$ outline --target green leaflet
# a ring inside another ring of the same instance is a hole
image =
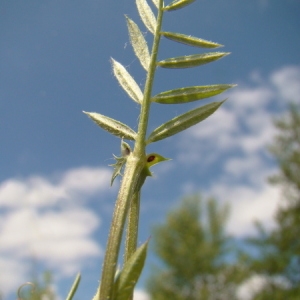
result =
[[[156,7],[157,8],[159,8],[159,1],[161,0],[152,0],[152,1]]]
[[[156,25],[156,19],[151,9],[146,0],[136,0],[136,3],[139,14],[144,24],[153,35],[155,33]]]
[[[126,19],[130,38],[134,51],[144,69],[147,71],[150,63],[150,55],[146,40],[145,39],[139,28],[136,23],[126,16]]]
[[[135,140],[136,136],[136,132],[126,125],[118,121],[103,115],[96,113],[87,112],[83,111],[83,113],[87,114],[97,125],[116,136],[126,139],[131,140]]]
[[[164,8],[164,10],[169,11],[177,10],[178,9],[182,8],[194,2],[196,0],[176,0],[172,2],[169,5]]]
[[[152,176],[152,172],[150,171],[150,167],[161,162],[171,160],[156,153],[151,153],[146,156],[146,164],[142,171],[137,183],[135,190],[137,192],[139,192],[146,179],[148,176]]]
[[[158,94],[151,98],[151,101],[163,104],[178,104],[190,102],[207,98],[217,95],[232,87],[237,86],[233,84],[217,84],[219,85],[198,86],[194,86],[176,89],[163,92]]]
[[[220,102],[214,102],[187,112],[181,115],[174,118],[158,127],[152,132],[148,138],[147,143],[148,144],[164,139],[182,131],[202,121],[208,117],[216,111],[221,105],[225,100]]]
[[[112,299],[117,300],[128,300],[129,297],[133,292],[134,287],[139,278],[143,268],[146,259],[147,251],[148,241],[141,245],[129,259],[125,264],[123,268],[119,274],[114,284],[113,295]]]
[[[205,64],[219,59],[231,53],[219,52],[210,52],[208,53],[191,55],[187,56],[183,56],[171,58],[160,61],[157,63],[160,67],[167,68],[186,68],[193,67]]]
[[[140,88],[136,82],[133,78],[128,72],[123,65],[111,58],[112,65],[114,74],[117,79],[119,83],[128,95],[136,102],[140,104],[141,104],[143,98],[143,94]]]
[[[150,170],[150,167],[161,162],[171,160],[168,158],[166,158],[156,153],[151,153],[146,156],[146,163],[144,171],[144,174],[147,176],[152,176],[152,174]]]
[[[146,156],[146,167],[149,168],[156,164],[160,163],[161,162],[171,160],[168,158],[166,158],[162,156],[159,154],[155,153],[151,153]]]
[[[72,300],[75,294],[81,279],[81,277],[80,273],[78,273],[73,283],[70,291],[66,299],[67,300]]]
[[[192,46],[196,47],[209,48],[215,48],[222,47],[223,45],[209,41],[195,37],[183,34],[176,33],[170,32],[161,32],[162,35],[167,38],[174,41]]]

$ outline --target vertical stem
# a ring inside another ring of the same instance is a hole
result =
[[[138,192],[135,192],[131,201],[128,215],[127,220],[127,233],[126,237],[125,248],[124,263],[126,263],[132,255],[133,255],[137,248],[138,230],[139,221],[140,203],[140,191],[136,191]],[[127,300],[132,300],[133,298],[133,291],[132,293],[128,298]]]
[[[139,217],[140,207],[140,200],[141,188],[145,181],[147,176],[147,172],[146,174],[143,169],[138,180],[135,192],[131,201],[129,211],[127,223],[127,234],[126,238],[125,249],[124,262],[128,261],[132,254],[136,251],[138,234]]]
[[[145,85],[143,102],[141,107],[140,120],[138,130],[138,134],[136,142],[134,151],[138,153],[145,153],[145,147],[146,147],[145,143],[148,123],[149,116],[150,112],[151,98],[152,87],[153,85],[158,51],[160,40],[160,34],[162,22],[163,14],[163,0],[159,0],[159,4],[157,20],[157,25],[155,33],[154,38],[151,54],[151,58],[149,68]]]
[[[103,266],[102,273],[101,283],[94,300],[108,300],[112,298],[114,283],[114,279],[124,227],[128,210],[132,199],[137,190],[138,183],[143,169],[145,165],[145,153],[147,128],[150,110],[151,94],[156,66],[156,61],[160,38],[160,34],[163,12],[163,0],[159,0],[159,5],[156,30],[151,55],[151,60],[145,86],[143,103],[142,103],[137,137],[134,150],[127,160],[123,178],[116,203],[107,244]],[[137,215],[137,220],[133,221],[136,223],[138,219]]]
[[[140,200],[140,191],[136,192],[136,194],[135,192],[131,201],[127,220],[128,225],[127,226],[127,232],[125,248],[125,252],[124,261],[126,262],[136,250],[137,245],[138,229],[139,220]]]
[[[160,34],[162,22],[163,12],[163,0],[159,0],[159,4],[157,22],[157,26],[155,31],[154,40],[152,48],[149,69],[145,85],[143,101],[141,108],[140,119],[138,130],[138,134],[134,150],[134,154],[138,157],[145,157],[145,152],[146,144],[145,144],[148,122],[150,112],[151,98],[152,89],[156,67],[157,55],[159,46],[160,38]],[[127,223],[127,232],[125,248],[125,254],[124,261],[126,262],[136,250],[137,244],[138,234],[138,230],[140,207],[140,191],[143,184],[146,178],[146,174],[142,174],[139,179],[139,183],[136,192],[135,192],[131,201]],[[131,295],[128,300],[132,299],[134,295]]]
[[[135,187],[138,181],[143,166],[131,154],[127,160],[125,171],[116,203],[108,239],[104,260],[102,271],[102,276],[100,286],[94,299],[95,300],[106,300],[110,299],[113,291],[114,278],[116,269],[121,241],[129,205],[135,191]]]

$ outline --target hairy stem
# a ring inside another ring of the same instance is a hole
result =
[[[127,223],[127,231],[125,249],[124,262],[128,261],[131,256],[135,251],[137,246],[138,230],[139,218],[140,206],[140,202],[141,188],[145,181],[147,176],[147,174],[143,168],[142,172],[139,177],[133,197],[131,201],[129,211]]]
[[[163,1],[160,1],[160,5],[157,20],[157,27],[155,32],[153,45],[151,54],[151,58],[145,86],[144,95],[140,116],[140,121],[138,131],[138,138],[135,146],[134,153],[137,153],[138,157],[141,155],[145,155],[145,150],[146,146],[145,144],[146,134],[150,110],[151,101],[150,100],[156,67],[157,55],[159,46],[160,38],[160,34],[162,22],[163,13],[162,6]],[[140,203],[140,190],[146,179],[146,175],[142,174],[139,180],[139,185],[136,192],[133,197],[130,207],[127,223],[127,233],[126,240],[124,261],[126,262],[135,251],[136,250],[138,234],[139,211]]]
[[[127,220],[127,231],[125,247],[124,263],[128,261],[131,256],[133,255],[137,248],[138,230],[139,221],[140,203],[140,191],[138,191],[134,193],[133,198],[131,201]],[[132,300],[133,298],[133,292],[128,299],[128,300]]]
[[[130,205],[127,222],[128,223],[127,228],[127,232],[125,248],[125,252],[124,261],[126,262],[136,250],[137,245],[138,229],[139,220],[140,198],[140,192],[135,192],[132,199]]]
[[[151,95],[155,72],[156,70],[156,64],[158,51],[160,40],[160,34],[162,22],[163,14],[162,5],[163,7],[163,1],[161,0],[159,2],[158,14],[157,19],[157,26],[154,37],[149,68],[145,85],[143,102],[141,107],[140,120],[138,128],[138,135],[137,137],[134,151],[137,153],[145,153],[146,142],[145,144],[147,130],[148,122],[150,111],[151,99]]]
[[[137,182],[143,167],[133,155],[130,155],[127,160],[126,169],[125,167],[124,175],[116,203],[111,226],[103,265],[100,290],[94,299],[105,300],[111,299],[113,289],[114,277],[115,275],[122,235],[130,202],[133,196]]]
[[[153,84],[158,50],[160,39],[160,34],[163,12],[162,8],[163,4],[163,0],[160,0],[160,5],[158,10],[157,25],[156,32],[155,32],[150,64],[145,86],[143,103],[142,103],[137,137],[134,150],[129,156],[127,160],[123,178],[116,203],[109,235],[107,245],[103,266],[100,288],[93,300],[108,300],[112,298],[113,287],[114,283],[114,278],[118,261],[119,251],[126,218],[130,204],[134,197],[134,194],[137,194],[137,188],[142,171],[145,166],[146,138],[147,129],[150,110],[152,88]],[[132,222],[136,224],[138,221],[138,215],[137,215]],[[129,228],[133,228],[136,226],[129,224]]]

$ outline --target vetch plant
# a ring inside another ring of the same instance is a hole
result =
[[[115,206],[102,271],[101,283],[93,300],[105,300],[109,299],[120,300],[132,299],[134,287],[142,271],[146,256],[148,241],[137,249],[137,244],[140,198],[140,191],[147,177],[151,175],[150,167],[167,159],[156,153],[146,154],[147,145],[174,135],[202,121],[214,113],[222,104],[225,100],[204,105],[176,117],[159,126],[147,137],[147,131],[150,107],[153,103],[164,104],[180,104],[208,98],[220,94],[235,85],[229,84],[218,84],[202,86],[192,86],[179,88],[162,92],[156,95],[152,95],[152,90],[156,69],[160,67],[165,68],[191,68],[215,61],[229,54],[225,52],[210,52],[170,58],[162,60],[157,59],[160,41],[162,37],[194,47],[214,49],[222,46],[222,45],[185,34],[163,31],[161,27],[164,14],[183,8],[196,0],[176,0],[165,6],[163,0],[152,0],[157,10],[156,17],[146,0],[136,0],[138,12],[145,26],[154,36],[152,48],[150,52],[144,36],[136,23],[126,16],[126,20],[132,47],[134,52],[147,74],[143,92],[139,86],[123,65],[115,60],[111,60],[113,72],[119,83],[131,99],[141,106],[137,133],[124,123],[98,113],[90,112],[84,112],[99,126],[112,134],[121,138],[121,157],[115,157],[116,161],[112,166],[114,167],[111,184],[118,175],[122,175],[122,180]],[[117,271],[117,266],[121,241],[127,219],[127,225],[124,263],[121,270]],[[134,149],[122,140],[129,140],[134,141]],[[123,176],[121,173],[124,168]]]

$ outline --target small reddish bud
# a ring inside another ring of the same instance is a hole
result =
[[[156,156],[152,155],[148,157],[147,160],[148,163],[153,161],[154,159],[155,161],[155,157]]]

